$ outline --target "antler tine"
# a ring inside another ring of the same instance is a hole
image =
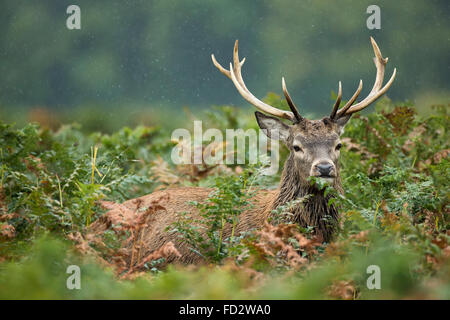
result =
[[[339,81],[339,85],[338,94],[337,98],[331,113],[330,115],[330,119],[334,119],[339,108],[341,102],[342,96],[342,86],[341,81]]]
[[[363,84],[362,80],[360,80],[359,85],[356,91],[349,101],[348,101],[340,111],[341,111],[341,115],[337,117],[339,118],[344,117],[346,114],[346,112],[352,105],[356,100],[362,90]]]
[[[391,77],[384,87],[382,87],[384,77],[385,67],[388,61],[388,58],[383,58],[380,50],[374,39],[370,37],[373,48],[375,54],[374,61],[377,71],[376,78],[373,86],[371,91],[367,97],[360,102],[352,106],[347,105],[343,108],[338,111],[337,114],[340,117],[347,116],[362,110],[367,107],[372,103],[382,96],[390,87],[395,79],[396,73],[396,69],[395,67]]]
[[[224,68],[219,64],[215,58],[214,54],[211,54],[211,56],[213,63],[220,72],[226,76],[231,80],[231,72],[228,70]]]
[[[299,122],[304,119],[303,118],[298,111],[297,107],[296,106],[291,98],[289,94],[286,86],[284,77],[282,77],[282,87],[285,98],[295,118],[297,122]]]
[[[244,62],[245,62],[245,57],[240,63],[239,59],[238,48],[238,40],[236,40],[235,43],[233,51],[233,71],[235,74],[238,81],[242,88],[249,92],[243,80],[241,72],[241,68]]]
[[[273,107],[263,102],[255,97],[247,88],[243,80],[241,72],[241,68],[245,61],[245,57],[242,61],[239,61],[238,50],[238,40],[236,40],[234,48],[233,57],[233,63],[230,63],[230,67],[229,71],[224,68],[218,63],[213,55],[211,55],[212,60],[214,64],[219,70],[222,73],[230,79],[231,79],[239,93],[240,93],[242,97],[261,111],[277,117],[287,119],[295,122],[296,118],[292,112],[281,110]]]
[[[211,54],[211,56],[213,63],[220,72],[226,76],[231,80],[232,80],[231,71],[224,68],[220,65],[215,58],[214,54]],[[234,52],[233,61],[238,61],[235,65],[239,65],[239,70],[245,62],[246,59],[244,58],[239,62],[239,60],[237,50],[237,41],[239,40],[236,40]],[[247,90],[244,83],[240,81],[240,85]],[[240,77],[241,79],[243,78],[241,77]]]

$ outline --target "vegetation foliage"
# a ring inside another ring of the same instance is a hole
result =
[[[335,200],[340,209],[339,233],[331,243],[319,243],[309,231],[285,222],[284,216],[289,214],[289,204],[277,210],[279,218],[271,220],[260,230],[224,239],[222,233],[225,222],[235,226],[241,212],[251,205],[249,200],[256,189],[276,187],[278,177],[261,176],[263,165],[172,165],[170,155],[174,143],[167,132],[159,127],[124,128],[112,134],[83,133],[78,125],[64,125],[54,131],[33,123],[20,128],[0,123],[0,298],[75,298],[224,299],[239,298],[272,299],[308,299],[450,298],[449,157],[448,106],[435,106],[428,116],[419,116],[413,107],[393,104],[386,99],[377,104],[377,111],[367,116],[356,115],[345,128],[341,158],[344,194],[340,195],[325,183],[322,187],[336,194]],[[159,203],[141,210],[138,215],[128,213],[119,202],[175,185],[213,186],[214,191],[203,203],[195,203],[201,213],[201,219],[194,221],[186,214],[166,232],[175,232],[194,250],[205,257],[205,266],[170,265],[161,269],[160,264],[168,254],[177,254],[176,246],[171,243],[139,262],[136,258],[144,219]],[[203,117],[210,125],[223,129],[237,127],[246,129],[255,126],[252,116],[230,107],[222,107]],[[81,290],[68,290],[66,268],[74,264],[81,266]],[[381,269],[381,290],[368,290],[366,268],[377,264]],[[120,208],[124,214],[119,217],[105,214],[105,209]],[[108,222],[105,229],[95,229],[98,221]],[[207,231],[204,237],[199,232],[200,227]]]

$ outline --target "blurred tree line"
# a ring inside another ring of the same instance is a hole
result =
[[[449,2],[445,0],[383,1],[305,1],[269,0],[265,1],[173,0],[103,0],[89,1],[85,0],[31,1],[2,0],[0,7],[0,104],[1,108],[43,106],[50,108],[66,109],[84,105],[117,106],[123,109],[141,105],[157,108],[180,108],[185,105],[204,107],[216,104],[245,104],[229,80],[219,73],[211,63],[210,54],[214,52],[219,62],[226,66],[231,60],[234,40],[239,38],[241,57],[248,57],[243,72],[247,85],[257,97],[263,98],[269,90],[281,94],[281,77],[285,76],[290,92],[299,106],[308,112],[321,113],[328,111],[331,105],[330,91],[337,91],[338,80],[343,80],[344,98],[349,99],[361,78],[365,85],[362,95],[367,94],[372,86],[375,75],[369,36],[374,36],[384,56],[390,57],[385,78],[390,76],[394,66],[398,69],[397,81],[388,93],[391,98],[400,100],[413,99],[429,94],[448,97],[450,76],[448,58],[450,33]],[[66,29],[67,7],[73,3],[81,7],[81,30]],[[381,30],[368,30],[366,8],[375,3],[381,8]]]

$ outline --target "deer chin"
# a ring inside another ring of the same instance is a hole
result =
[[[328,183],[330,183],[330,184],[334,182],[336,178],[336,176],[332,175],[314,175],[314,177],[319,178],[324,180]]]

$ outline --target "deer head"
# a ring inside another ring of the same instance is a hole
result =
[[[289,168],[287,173],[285,165],[285,174],[297,175],[300,181],[305,181],[311,176],[324,178],[331,182],[335,182],[339,177],[339,169],[338,160],[341,146],[340,137],[346,124],[353,114],[364,109],[384,94],[392,84],[396,75],[395,68],[389,81],[383,86],[384,73],[388,58],[383,58],[375,40],[371,37],[371,41],[375,55],[374,62],[377,70],[375,82],[368,96],[359,103],[354,104],[362,88],[362,80],[360,80],[357,90],[347,103],[341,109],[342,87],[341,82],[339,82],[338,96],[329,116],[319,120],[309,120],[301,116],[287,90],[284,78],[282,78],[282,89],[291,112],[275,108],[256,98],[247,88],[242,78],[241,69],[246,59],[239,60],[238,51],[238,41],[235,42],[233,60],[228,70],[221,66],[212,54],[212,61],[219,71],[232,80],[236,88],[243,98],[264,113],[256,111],[255,115],[259,126],[269,138],[278,139],[284,142],[290,151],[288,162]],[[287,124],[280,119],[290,120],[292,124]]]

